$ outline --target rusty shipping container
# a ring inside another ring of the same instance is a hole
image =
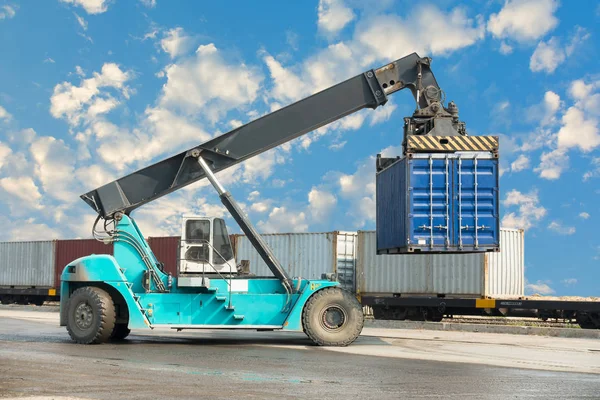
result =
[[[163,263],[164,267],[164,272],[172,275],[173,276],[177,276],[178,260],[179,258],[180,236],[166,236],[164,237],[149,237],[147,241],[152,251],[159,262]]]
[[[105,244],[94,239],[74,239],[72,240],[57,240],[55,243],[55,259],[54,268],[55,280],[57,288],[60,286],[60,277],[64,268],[71,262],[81,257],[93,254],[113,254],[113,244]]]

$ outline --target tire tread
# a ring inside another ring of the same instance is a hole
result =
[[[303,311],[302,316],[303,330],[308,337],[319,346],[329,346],[344,347],[354,342],[361,332],[364,324],[364,316],[362,308],[351,293],[338,287],[328,287],[317,292],[312,295],[307,302]],[[346,337],[338,340],[324,340],[318,333],[316,327],[313,327],[310,320],[310,316],[318,300],[327,296],[333,295],[336,292],[341,292],[347,303],[351,308],[348,312],[356,312],[360,313],[359,323],[352,325],[352,335],[345,334]]]
[[[107,342],[110,338],[115,327],[116,315],[115,307],[112,298],[107,292],[100,288],[91,286],[86,286],[77,289],[73,292],[68,301],[66,307],[70,311],[71,300],[79,295],[87,296],[89,301],[95,302],[100,314],[100,323],[98,328],[95,333],[94,337],[90,339],[84,339],[78,336],[72,331],[69,323],[67,323],[67,330],[71,338],[76,342],[80,344],[97,344]]]

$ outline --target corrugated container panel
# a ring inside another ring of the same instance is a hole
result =
[[[502,228],[500,236],[500,253],[488,253],[488,277],[486,287],[486,295],[492,297],[519,297],[524,295],[524,231],[520,229],[506,229]]]
[[[473,253],[497,250],[499,239],[498,170],[498,160],[490,155],[469,153],[471,154],[423,154],[413,155],[414,158],[402,158],[377,173],[376,181],[377,201],[376,207],[377,233],[377,250],[380,254],[424,252],[439,253]]]
[[[471,296],[481,294],[483,289],[483,282],[485,270],[485,255],[480,253],[474,253],[472,254],[437,254],[431,255],[432,261],[431,267],[432,271],[431,290],[434,293]]]
[[[177,276],[177,274],[180,244],[180,236],[169,236],[167,237],[149,237],[147,241],[152,251],[158,260],[164,264],[164,272],[169,273],[173,276]]]
[[[81,257],[93,254],[113,254],[113,244],[105,244],[94,239],[75,239],[73,240],[57,240],[55,243],[56,258],[55,256],[55,281],[57,285],[60,285],[60,277],[64,268],[71,262]]]
[[[523,232],[517,230],[501,229],[502,242],[499,253],[442,254],[394,255],[376,255],[376,233],[372,231],[361,231],[358,235],[358,260],[357,265],[358,291],[363,294],[387,294],[396,293],[410,295],[433,295],[442,294],[456,296],[482,297],[519,296],[523,295],[524,268],[523,249]]]
[[[55,251],[55,246],[53,241],[34,241],[30,242],[0,242],[0,286],[37,287],[55,287],[54,267]]]
[[[336,247],[336,235],[333,231],[324,233],[301,233],[267,234],[261,235],[282,265],[291,277],[301,277],[307,279],[320,279],[322,273],[335,272]],[[273,276],[268,268],[245,235],[235,235],[235,258],[238,263],[242,260],[250,260],[250,271],[257,276]]]

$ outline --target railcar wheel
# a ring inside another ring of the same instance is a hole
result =
[[[110,295],[105,291],[96,287],[87,286],[75,290],[69,299],[66,306],[67,312],[67,330],[71,338],[76,342],[82,344],[96,344],[105,342],[109,340],[115,327],[116,315],[114,304]]]
[[[360,334],[364,324],[364,315],[361,305],[351,293],[336,287],[330,287],[317,292],[307,301],[302,314],[302,318],[304,330],[308,337],[318,345],[325,346],[346,346],[355,341]]]

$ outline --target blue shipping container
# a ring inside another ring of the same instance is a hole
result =
[[[487,153],[466,153],[416,154],[400,159],[377,174],[376,183],[376,212],[377,254],[409,253],[418,252],[463,253],[493,251],[499,251],[499,190],[498,159]]]

